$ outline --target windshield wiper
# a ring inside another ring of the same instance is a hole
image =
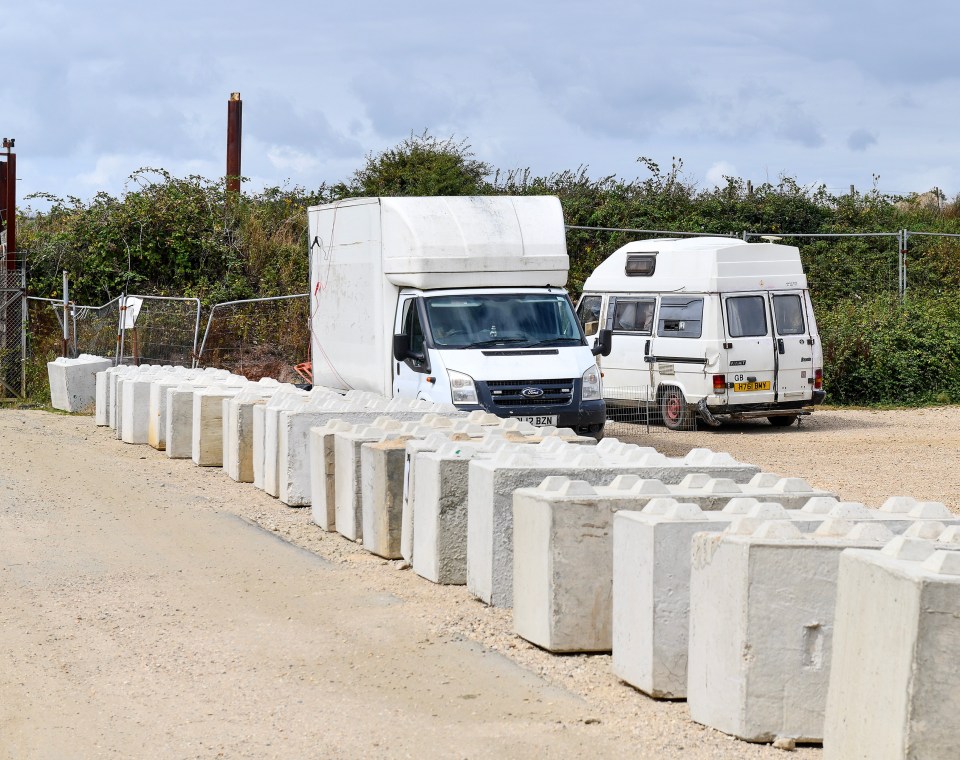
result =
[[[567,337],[562,337],[560,338],[556,338],[544,340],[529,344],[530,348],[550,346],[573,345],[579,345],[581,341],[577,338]]]
[[[510,343],[526,343],[528,339],[522,338],[494,338],[486,340],[474,342],[460,347],[465,349],[476,348],[490,347],[498,345],[504,345]]]

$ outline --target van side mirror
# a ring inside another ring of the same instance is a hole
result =
[[[610,354],[612,347],[612,330],[608,329],[601,329],[598,334],[595,344],[591,350],[592,354],[595,355],[607,356]]]
[[[395,334],[393,337],[393,354],[396,361],[401,362],[405,361],[411,357],[409,336],[405,334]]]

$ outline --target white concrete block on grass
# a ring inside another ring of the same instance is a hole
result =
[[[900,760],[907,757],[928,760],[952,760],[960,754],[960,691],[956,687],[955,666],[960,653],[960,556],[956,527],[945,531],[942,542],[898,540],[878,553],[852,549],[841,554],[823,749],[824,760]]]
[[[880,524],[831,522],[821,526],[820,533],[802,535],[790,521],[769,521],[757,526],[749,521],[735,521],[723,534],[699,533],[693,538],[687,699],[692,720],[748,741],[769,742],[781,737],[804,742],[822,742],[826,696],[830,667],[836,590],[840,553],[847,548],[881,548],[893,535]],[[840,524],[849,530],[846,536],[837,535]]]
[[[97,373],[105,371],[113,365],[113,360],[85,353],[75,358],[60,357],[47,364],[51,403],[54,408],[68,412],[90,414],[96,412],[97,384]]]

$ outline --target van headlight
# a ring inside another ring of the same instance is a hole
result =
[[[582,375],[582,392],[581,397],[583,401],[596,400],[602,399],[601,375],[598,368],[595,364]]]
[[[476,388],[473,378],[463,373],[452,371],[448,371],[448,375],[451,389],[451,399],[454,404],[460,404],[464,405],[469,404],[475,405],[479,403]]]

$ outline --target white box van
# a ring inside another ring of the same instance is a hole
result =
[[[686,427],[695,414],[712,426],[722,419],[768,418],[772,425],[787,426],[823,401],[822,352],[807,283],[797,248],[773,243],[747,243],[734,238],[701,237],[686,239],[654,239],[631,243],[614,252],[586,279],[577,312],[588,336],[605,327],[613,331],[610,353],[600,362],[608,406],[643,400],[654,401],[668,429]]]
[[[592,349],[583,333],[565,286],[569,264],[560,202],[553,196],[356,198],[308,209],[311,260],[312,362],[314,383],[332,388],[369,390],[383,395],[451,403],[464,410],[481,409],[541,426],[554,425],[601,438],[606,414],[595,355],[606,350],[606,332]]]

